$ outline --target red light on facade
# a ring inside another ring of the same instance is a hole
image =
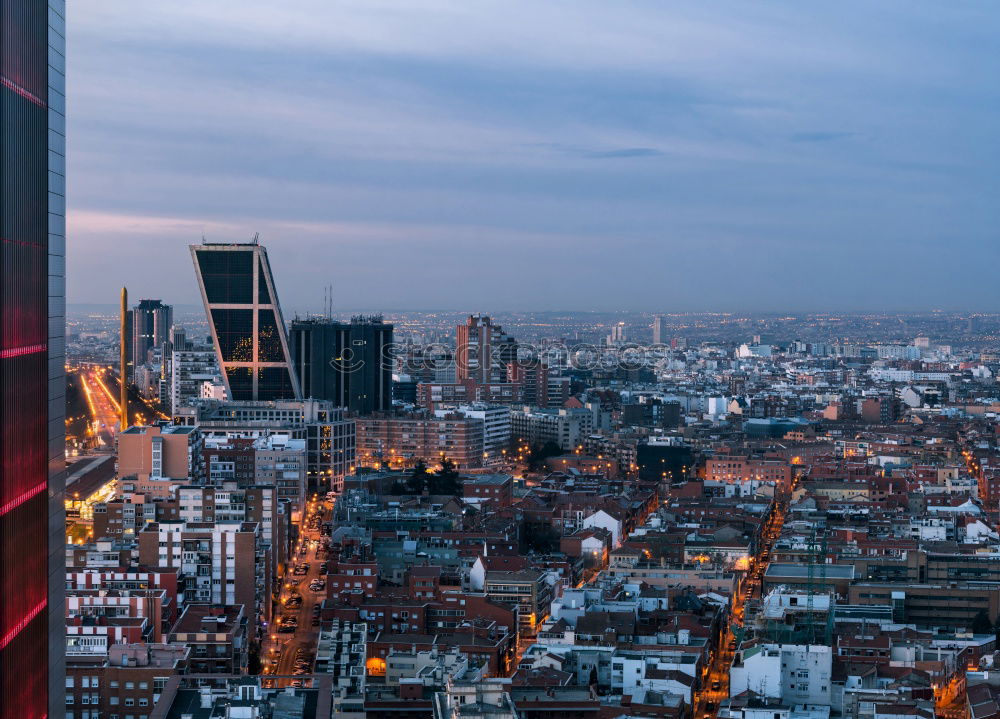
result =
[[[47,108],[47,103],[37,96],[14,82],[5,76],[1,76],[3,86],[25,99],[26,99],[42,108]]]
[[[30,489],[24,492],[0,506],[0,517],[6,514],[33,497],[47,490],[47,481],[43,481]]]
[[[4,649],[32,620],[46,608],[48,599],[44,599],[34,607],[5,634],[0,639],[0,650]]]
[[[19,347],[7,348],[0,350],[0,359],[4,359],[23,356],[36,353],[45,352],[47,348],[46,344],[34,344]]]

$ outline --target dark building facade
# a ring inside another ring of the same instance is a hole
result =
[[[197,277],[211,331],[214,346],[229,397],[235,401],[301,399],[299,385],[290,361],[287,337],[274,282],[265,248],[257,243],[240,244],[208,244],[190,247]]]
[[[173,312],[171,306],[165,305],[158,299],[143,299],[129,312],[130,332],[131,336],[129,357],[131,364],[131,372],[135,372],[136,368],[146,363],[149,351],[154,348],[161,346],[169,340],[169,332],[172,325]]]
[[[63,499],[65,378],[64,373],[65,142],[64,131],[64,0],[4,0],[0,52],[0,324],[0,595],[0,718],[62,716],[64,695],[63,589],[65,580]]]
[[[391,352],[393,336],[393,325],[384,323],[380,316],[358,317],[346,323],[317,320],[293,321],[290,334],[291,354],[296,375],[300,379],[303,396],[330,401],[355,413],[362,414],[390,410],[392,403],[392,377]]]
[[[639,479],[646,481],[669,482],[680,481],[686,477],[693,461],[693,455],[690,447],[683,444],[664,444],[655,442],[640,443],[637,447],[637,460]]]

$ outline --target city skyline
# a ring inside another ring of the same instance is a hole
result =
[[[70,57],[79,74],[70,87],[69,226],[79,241],[70,247],[69,301],[96,302],[106,299],[96,276],[118,285],[130,268],[156,266],[139,294],[176,302],[196,297],[183,246],[201,241],[247,241],[256,231],[274,252],[274,273],[289,285],[283,301],[290,312],[319,305],[318,288],[332,284],[337,304],[424,309],[444,307],[725,310],[823,310],[996,309],[996,290],[957,264],[961,253],[981,268],[1000,262],[1000,243],[995,242],[996,57],[988,45],[1000,18],[993,8],[840,5],[834,10],[794,6],[662,9],[646,3],[611,9],[592,3],[523,8],[522,14],[488,3],[473,13],[454,3],[307,5],[292,9],[182,3],[131,13],[109,1],[89,4],[71,24]],[[411,281],[420,267],[433,282]]]

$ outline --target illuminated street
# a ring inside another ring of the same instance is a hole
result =
[[[299,671],[299,675],[311,673],[316,651],[319,630],[318,619],[313,627],[314,608],[322,604],[326,597],[326,590],[314,591],[310,589],[309,584],[318,579],[325,579],[325,552],[322,560],[318,559],[319,550],[325,539],[318,528],[333,515],[326,504],[314,498],[308,506],[305,519],[300,523],[300,537],[291,556],[283,578],[278,605],[275,611],[272,624],[268,629],[270,633],[261,650],[262,673],[289,676],[296,674],[296,654],[309,660],[309,671]],[[283,618],[294,618],[298,622],[294,632],[285,633],[279,632],[279,623]],[[294,567],[308,563],[308,572],[303,575],[294,575]],[[297,607],[285,607],[292,597],[301,597],[303,603]],[[287,686],[297,680],[279,679],[278,686]]]

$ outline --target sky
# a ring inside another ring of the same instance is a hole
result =
[[[957,0],[812,3],[547,0],[170,0],[91,0],[73,4],[68,20],[68,301],[113,304],[123,283],[132,295],[181,304],[198,302],[187,244],[249,240],[256,232],[267,247],[285,314],[321,309],[325,285],[333,286],[335,308],[502,310],[797,311],[1000,310],[1000,52],[1000,4]]]

